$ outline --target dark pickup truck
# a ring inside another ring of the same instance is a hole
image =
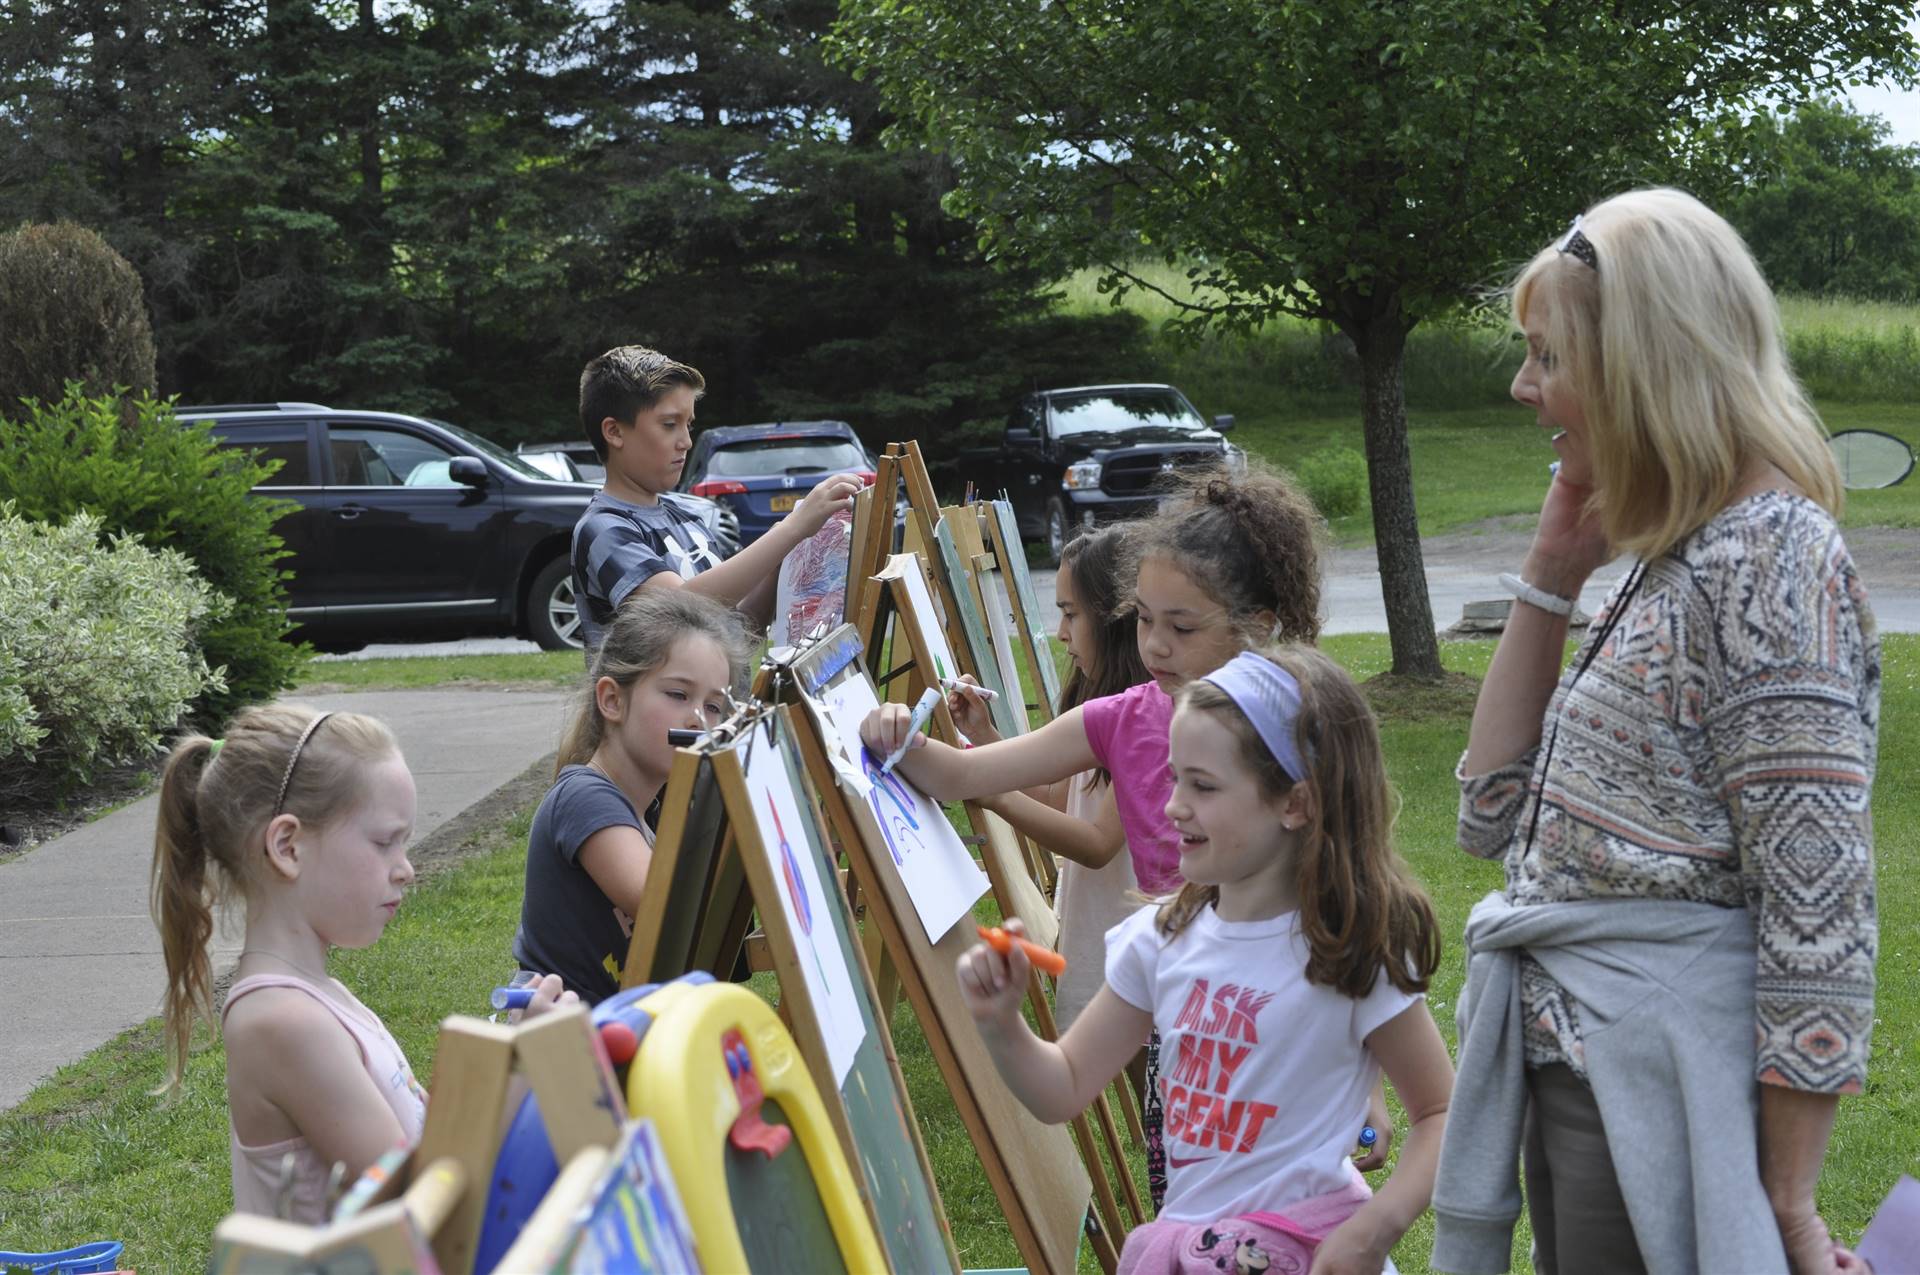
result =
[[[989,497],[1005,493],[1014,506],[1023,538],[1044,545],[1049,563],[1057,563],[1066,542],[1081,530],[1157,509],[1162,476],[1199,467],[1223,465],[1234,471],[1245,470],[1245,454],[1222,436],[1234,425],[1232,415],[1215,416],[1210,424],[1178,389],[1164,384],[1121,384],[1038,391],[1021,399],[1010,414],[1000,447],[967,451],[959,459],[961,477]]]

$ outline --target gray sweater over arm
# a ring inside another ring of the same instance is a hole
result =
[[[1754,930],[1747,910],[1680,901],[1619,899],[1514,906],[1497,891],[1475,905],[1467,928],[1468,976],[1457,1013],[1460,1047],[1452,1111],[1474,1116],[1448,1122],[1432,1201],[1437,1223],[1431,1266],[1460,1275],[1494,1275],[1509,1270],[1513,1227],[1521,1206],[1517,1167],[1527,1101],[1518,963],[1523,947],[1578,1004],[1583,1024],[1585,1063],[1636,1239],[1650,1270],[1665,1275],[1786,1272],[1787,1264],[1778,1229],[1760,1181],[1757,1141]]]

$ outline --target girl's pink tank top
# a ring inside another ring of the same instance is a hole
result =
[[[423,1131],[427,1093],[418,1083],[400,1047],[377,1017],[348,992],[349,1008],[312,983],[290,976],[252,975],[233,984],[221,1013],[222,1023],[236,1000],[262,988],[286,987],[301,991],[325,1007],[354,1039],[368,1073],[399,1120],[408,1146],[417,1143]],[[272,1216],[275,1211],[283,1159],[290,1153],[294,1156],[289,1220],[314,1226],[325,1221],[327,1181],[330,1169],[302,1136],[259,1146],[243,1145],[232,1127],[230,1115],[230,1152],[235,1211]]]

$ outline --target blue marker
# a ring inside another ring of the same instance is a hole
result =
[[[884,759],[879,768],[879,774],[887,774],[908,750],[914,738],[923,728],[941,699],[941,693],[937,688],[929,687],[923,693],[911,713],[909,730],[906,737],[899,746]]]
[[[1370,1151],[1378,1140],[1378,1132],[1370,1125],[1365,1125],[1359,1135],[1358,1144],[1363,1151]]]
[[[535,988],[531,986],[495,987],[490,995],[490,1006],[497,1011],[526,1009],[535,995]]]

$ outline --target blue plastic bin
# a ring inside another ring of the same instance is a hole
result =
[[[32,1253],[0,1251],[0,1268],[24,1266],[35,1275],[89,1275],[116,1270],[125,1244],[117,1241],[102,1241],[54,1252]]]

